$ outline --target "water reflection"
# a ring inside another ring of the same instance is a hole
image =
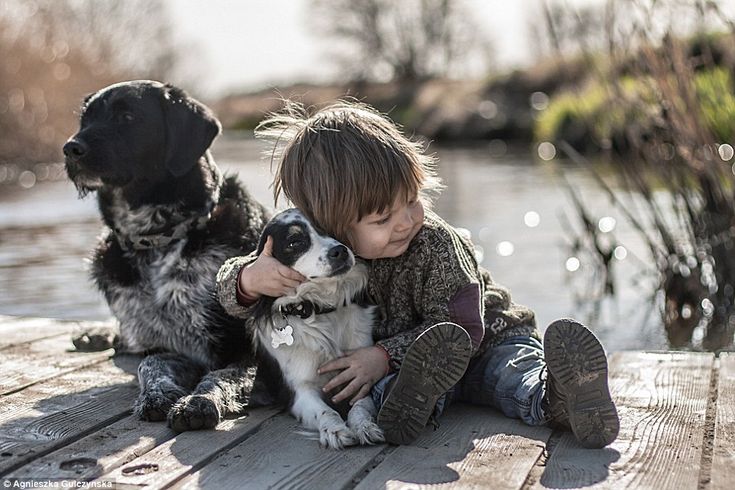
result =
[[[587,311],[581,297],[587,291],[575,278],[584,272],[584,263],[577,257],[577,266],[570,268],[568,237],[559,218],[574,213],[560,182],[548,165],[533,165],[531,154],[507,153],[503,156],[490,157],[487,145],[475,148],[436,148],[440,162],[439,172],[447,187],[435,204],[436,211],[454,225],[465,229],[477,246],[477,259],[492,272],[493,279],[511,289],[515,300],[534,309],[542,326],[559,317],[584,316]],[[74,187],[64,180],[54,182],[39,179],[31,189],[3,186],[0,198],[0,314],[29,315],[68,318],[102,319],[110,315],[101,297],[88,280],[84,259],[94,245],[101,228],[94,199],[78,200]],[[619,299],[603,303],[600,319],[592,325],[610,351],[626,348],[666,348],[660,320],[655,314],[646,321],[641,315],[642,290],[631,286],[633,276],[639,272],[636,264],[627,260],[618,263]],[[261,143],[225,138],[217,142],[213,154],[224,171],[238,173],[255,198],[272,205],[269,164],[260,160]],[[580,192],[597,216],[609,216],[606,199],[584,172],[568,169],[567,177]],[[633,230],[628,229],[621,218],[615,224],[617,240],[627,245],[616,248],[615,257],[622,261],[629,252],[645,257],[646,250]]]

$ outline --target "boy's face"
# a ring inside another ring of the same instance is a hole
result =
[[[424,217],[424,207],[416,195],[408,200],[401,196],[396,199],[391,208],[382,213],[373,213],[365,216],[359,221],[352,223],[347,230],[349,239],[355,253],[361,257],[367,259],[389,258],[399,256],[406,251],[411,241],[416,235],[422,226]]]

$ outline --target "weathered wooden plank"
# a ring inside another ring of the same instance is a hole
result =
[[[621,419],[621,430],[618,438],[612,445],[600,450],[585,449],[576,443],[572,434],[567,432],[559,440],[534,488],[606,488],[697,489],[699,481],[706,413],[715,356],[704,353],[646,353],[624,352],[615,354],[611,362],[611,388]]]
[[[735,354],[729,353],[722,353],[719,358],[720,366],[718,384],[716,411],[716,425],[712,466],[711,473],[711,489],[731,489],[735,480]]]
[[[102,325],[106,322],[87,322],[69,321],[45,318],[23,317],[0,317],[0,349],[4,349],[10,346],[42,339],[63,334],[71,336],[74,331],[80,330],[83,326]]]
[[[205,489],[238,488],[277,488],[281,489],[298,488],[330,489],[343,488],[351,483],[384,449],[386,445],[355,447],[340,451],[322,449],[316,436],[306,436],[296,420],[287,413],[264,422],[257,433],[176,484],[174,488]]]
[[[449,408],[440,421],[441,425],[437,431],[427,431],[412,445],[399,447],[360,482],[356,489],[388,488],[393,489],[447,488],[514,489],[522,487],[528,473],[541,455],[552,432],[549,428],[528,426],[517,420],[511,419],[490,408],[466,405],[456,405]]]
[[[94,480],[100,482],[112,482],[118,485],[143,485],[158,488],[172,483],[203,466],[219,454],[236,445],[256,431],[261,423],[280,412],[280,408],[262,408],[250,410],[246,416],[221,422],[215,430],[185,432],[180,434],[174,439],[164,442],[145,454],[110,472]]]
[[[97,352],[83,352],[73,351],[73,345],[69,334],[65,333],[52,337],[8,347],[2,351],[2,363],[3,375],[0,379],[0,395],[15,392],[44,380],[109,359],[114,353],[113,349]]]
[[[138,390],[134,381],[138,357],[122,356],[110,361],[72,372],[32,386],[20,392],[0,397],[0,476],[40,456],[48,453],[125,416],[129,412]]]
[[[117,468],[148,452],[155,447],[174,437],[175,433],[163,422],[144,422],[133,416],[129,416],[62,448],[36,459],[5,476],[8,479],[59,479],[84,481],[96,478]]]

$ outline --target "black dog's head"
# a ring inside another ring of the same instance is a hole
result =
[[[122,187],[135,182],[156,182],[172,177],[180,177],[188,173],[197,163],[220,131],[220,124],[207,107],[190,97],[181,89],[153,81],[130,81],[112,85],[86,97],[82,108],[79,131],[67,141],[63,148],[67,173],[82,194],[97,189],[104,185]]]
[[[351,250],[335,239],[320,233],[316,229],[298,209],[288,209],[274,216],[263,230],[258,248],[258,255],[262,252],[268,237],[272,237],[272,254],[279,262],[292,268],[311,280],[339,276],[348,273],[355,264],[355,258]]]

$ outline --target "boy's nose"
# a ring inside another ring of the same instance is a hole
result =
[[[413,226],[414,220],[410,209],[406,208],[402,213],[400,222],[399,220],[397,230],[401,231],[409,229]]]

